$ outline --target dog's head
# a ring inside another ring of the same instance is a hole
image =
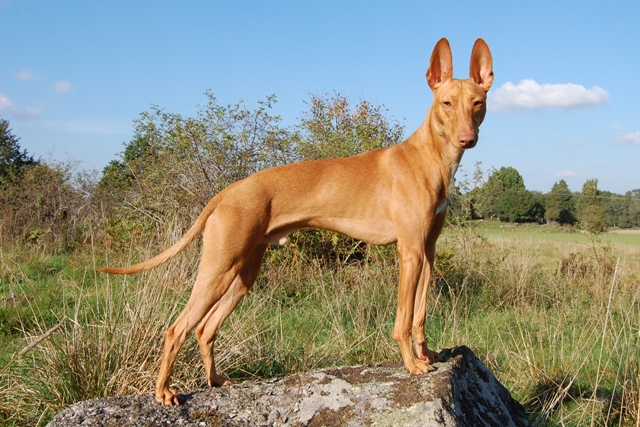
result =
[[[442,38],[436,45],[431,56],[429,68],[426,75],[428,83],[434,94],[434,101],[432,109],[437,126],[437,131],[457,149],[465,149],[472,148],[477,144],[480,125],[484,119],[486,112],[486,98],[493,81],[492,58],[489,48],[485,41],[480,38],[476,40],[472,51],[470,65],[470,78],[465,80],[453,78],[452,56],[450,46],[446,38]]]

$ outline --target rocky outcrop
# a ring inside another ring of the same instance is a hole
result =
[[[52,427],[75,426],[282,426],[491,426],[529,426],[524,409],[496,379],[484,364],[465,346],[441,352],[444,362],[435,364],[437,371],[418,377],[409,375],[400,364],[383,364],[329,369],[258,382],[246,382],[231,386],[198,391],[180,396],[181,406],[166,408],[156,404],[152,396],[107,398],[77,403],[60,412],[48,425]]]

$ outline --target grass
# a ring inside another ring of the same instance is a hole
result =
[[[640,414],[640,236],[607,235],[597,239],[548,227],[512,226],[488,222],[445,232],[439,243],[436,279],[430,296],[426,327],[431,347],[440,348],[466,344],[475,352],[526,407],[532,421],[541,426],[639,426]],[[9,425],[43,425],[56,412],[73,401],[116,394],[149,394],[153,389],[163,333],[185,303],[198,258],[198,248],[191,248],[188,254],[139,277],[94,276],[92,253],[53,258],[33,250],[17,249],[0,253],[0,320],[0,367],[11,364],[0,376],[0,422]],[[367,262],[331,266],[303,258],[291,248],[271,251],[255,287],[226,322],[216,344],[217,368],[235,379],[264,378],[328,366],[357,364],[400,359],[399,350],[391,338],[395,313],[398,267],[391,251],[372,249]],[[181,392],[207,386],[195,339],[189,338],[177,361],[173,383]]]
[[[493,240],[501,237],[507,239],[514,241],[538,241],[546,243],[564,243],[582,245],[590,245],[594,239],[601,243],[605,243],[617,246],[628,246],[637,247],[640,243],[640,234],[618,234],[614,232],[607,233],[596,236],[581,232],[572,228],[562,229],[558,227],[548,226],[541,226],[534,224],[513,224],[489,221],[481,221],[473,223],[472,227],[477,229],[488,238]]]

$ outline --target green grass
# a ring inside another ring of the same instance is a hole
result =
[[[617,234],[614,232],[610,232],[594,236],[572,228],[563,228],[551,226],[541,226],[533,224],[513,224],[490,221],[477,221],[471,223],[471,227],[491,239],[503,238],[515,241],[539,241],[547,243],[555,243],[582,244],[587,245],[591,244],[594,239],[599,242],[615,245],[619,245],[632,246],[636,247],[640,246],[640,234]]]
[[[640,242],[636,236],[617,235],[594,238],[549,227],[515,226],[485,222],[462,229],[447,229],[439,243],[436,277],[428,305],[426,332],[432,349],[464,344],[470,347],[526,407],[531,419],[545,426],[621,425],[634,427],[640,420]],[[184,305],[197,264],[198,250],[194,247],[188,254],[138,277],[93,276],[92,256],[51,257],[26,250],[3,251],[0,258],[3,304],[0,308],[0,370],[9,359],[14,362],[0,377],[0,419],[7,425],[43,425],[55,412],[74,401],[116,394],[147,394],[153,390],[163,333]],[[266,265],[254,288],[225,323],[216,344],[216,361],[220,371],[238,380],[278,376],[320,367],[400,360],[399,350],[391,338],[395,315],[398,267],[391,250],[373,251],[368,262],[328,266],[320,262],[305,260],[291,248],[268,253]],[[173,384],[180,392],[207,386],[195,339],[189,338],[175,365]],[[60,328],[20,357],[16,353],[59,322]],[[7,292],[18,294],[20,303],[15,307],[8,303]]]

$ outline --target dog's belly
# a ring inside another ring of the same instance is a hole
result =
[[[377,220],[373,218],[365,220],[361,219],[339,218],[318,218],[310,220],[310,226],[314,228],[320,228],[338,232],[370,244],[379,245],[386,245],[397,242],[397,238],[393,224],[383,220]]]
[[[317,229],[323,229],[337,232],[351,237],[369,244],[380,245],[386,245],[394,243],[398,240],[392,223],[385,221],[364,220],[360,219],[356,220],[347,218],[311,218],[306,221],[282,228],[269,233],[261,240],[266,243],[283,245],[287,243],[287,235],[293,231],[312,228]]]

